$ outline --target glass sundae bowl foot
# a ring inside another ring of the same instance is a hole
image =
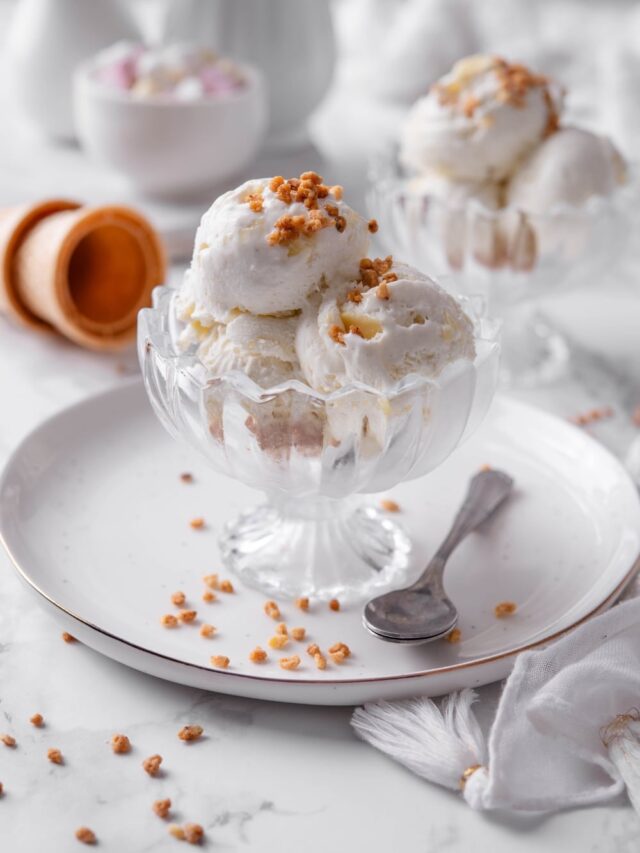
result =
[[[406,578],[411,547],[409,537],[388,514],[365,502],[354,499],[306,498],[276,498],[268,503],[245,512],[227,524],[220,539],[220,547],[224,562],[244,583],[273,597],[294,598],[305,596],[318,600],[359,601],[390,587],[402,585]]]
[[[505,318],[502,341],[503,353],[501,368],[501,383],[507,387],[531,388],[551,383],[563,377],[567,371],[570,359],[570,349],[564,337],[540,314],[535,311],[513,311],[513,316]]]

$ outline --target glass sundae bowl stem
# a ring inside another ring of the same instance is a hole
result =
[[[379,590],[403,583],[409,563],[410,540],[397,522],[370,502],[358,497],[339,499],[318,496],[304,497],[276,494],[269,495],[266,503],[243,513],[227,524],[219,541],[225,564],[245,583],[271,596],[283,598],[307,597],[323,600],[336,598],[342,602],[360,600]]]
[[[502,308],[503,327],[502,334],[501,380],[503,385],[521,387],[533,387],[555,381],[563,375],[567,367],[569,359],[569,347],[562,336],[538,310],[535,304],[528,302]]]

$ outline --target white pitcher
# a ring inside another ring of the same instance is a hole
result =
[[[191,40],[211,47],[222,54],[256,64],[265,73],[270,95],[270,128],[267,142],[276,147],[292,147],[307,141],[307,119],[319,103],[329,87],[335,62],[335,44],[328,0],[173,0],[168,7],[164,30],[165,41]]]
[[[121,39],[139,39],[140,35],[131,17],[118,0],[20,0],[14,15],[7,41],[5,59],[10,91],[16,108],[48,136],[69,139],[74,137],[72,102],[72,73],[77,65],[97,51]]]

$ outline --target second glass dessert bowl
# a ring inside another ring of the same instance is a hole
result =
[[[556,379],[565,369],[570,352],[564,338],[539,315],[539,302],[562,292],[592,286],[615,266],[627,246],[637,198],[635,176],[630,172],[628,182],[609,196],[593,196],[582,206],[559,205],[543,215],[508,207],[492,210],[474,198],[449,200],[424,190],[401,166],[396,145],[389,147],[374,158],[370,165],[369,209],[379,222],[384,247],[418,268],[431,269],[455,293],[483,295],[491,314],[503,320],[502,347],[502,372],[505,383],[529,386]]]
[[[325,395],[294,379],[265,390],[238,370],[213,378],[193,352],[180,352],[176,345],[174,290],[162,286],[154,292],[153,308],[142,310],[139,320],[139,354],[146,389],[157,416],[174,437],[185,440],[202,452],[214,469],[266,493],[268,502],[243,512],[226,526],[219,543],[224,561],[244,582],[272,596],[359,600],[387,587],[401,584],[410,563],[411,542],[400,524],[360,495],[384,491],[403,481],[422,476],[440,464],[481,423],[496,389],[499,355],[499,324],[482,316],[479,307],[470,299],[464,305],[474,324],[476,359],[459,360],[447,366],[435,380],[411,374],[384,391],[356,382]]]

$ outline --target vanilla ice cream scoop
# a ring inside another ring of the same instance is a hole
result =
[[[623,158],[608,138],[574,127],[564,127],[543,142],[526,160],[513,176],[507,188],[507,201],[509,205],[533,214],[543,214],[560,205],[581,206],[592,196],[608,196],[626,180],[626,168]]]
[[[263,388],[271,387],[292,379],[303,379],[296,354],[295,341],[297,318],[277,318],[239,314],[226,325],[216,324],[202,340],[198,348],[198,357],[212,376],[222,376],[234,370],[240,371]]]
[[[327,187],[316,173],[308,172],[296,179],[272,178],[252,180],[218,198],[204,216],[197,232],[190,274],[193,299],[192,319],[208,324],[213,321],[226,322],[238,311],[267,315],[285,314],[302,310],[310,295],[327,287],[327,283],[343,277],[354,277],[359,260],[367,254],[370,230],[376,228],[342,202],[342,187]]]
[[[400,156],[405,168],[418,173],[433,169],[455,179],[481,182],[505,179],[512,173],[518,162],[541,140],[556,128],[561,107],[561,91],[542,76],[533,73],[523,66],[509,63],[498,57],[479,55],[465,58],[456,64],[450,73],[435,84],[427,95],[416,102],[411,110],[402,134]]]
[[[355,381],[383,390],[409,374],[436,377],[449,364],[459,359],[474,359],[475,353],[473,325],[458,302],[431,279],[408,266],[394,263],[391,258],[363,261],[359,279],[338,293],[326,294],[317,314],[313,309],[302,316],[296,339],[297,352],[303,372],[309,384],[326,393]]]

